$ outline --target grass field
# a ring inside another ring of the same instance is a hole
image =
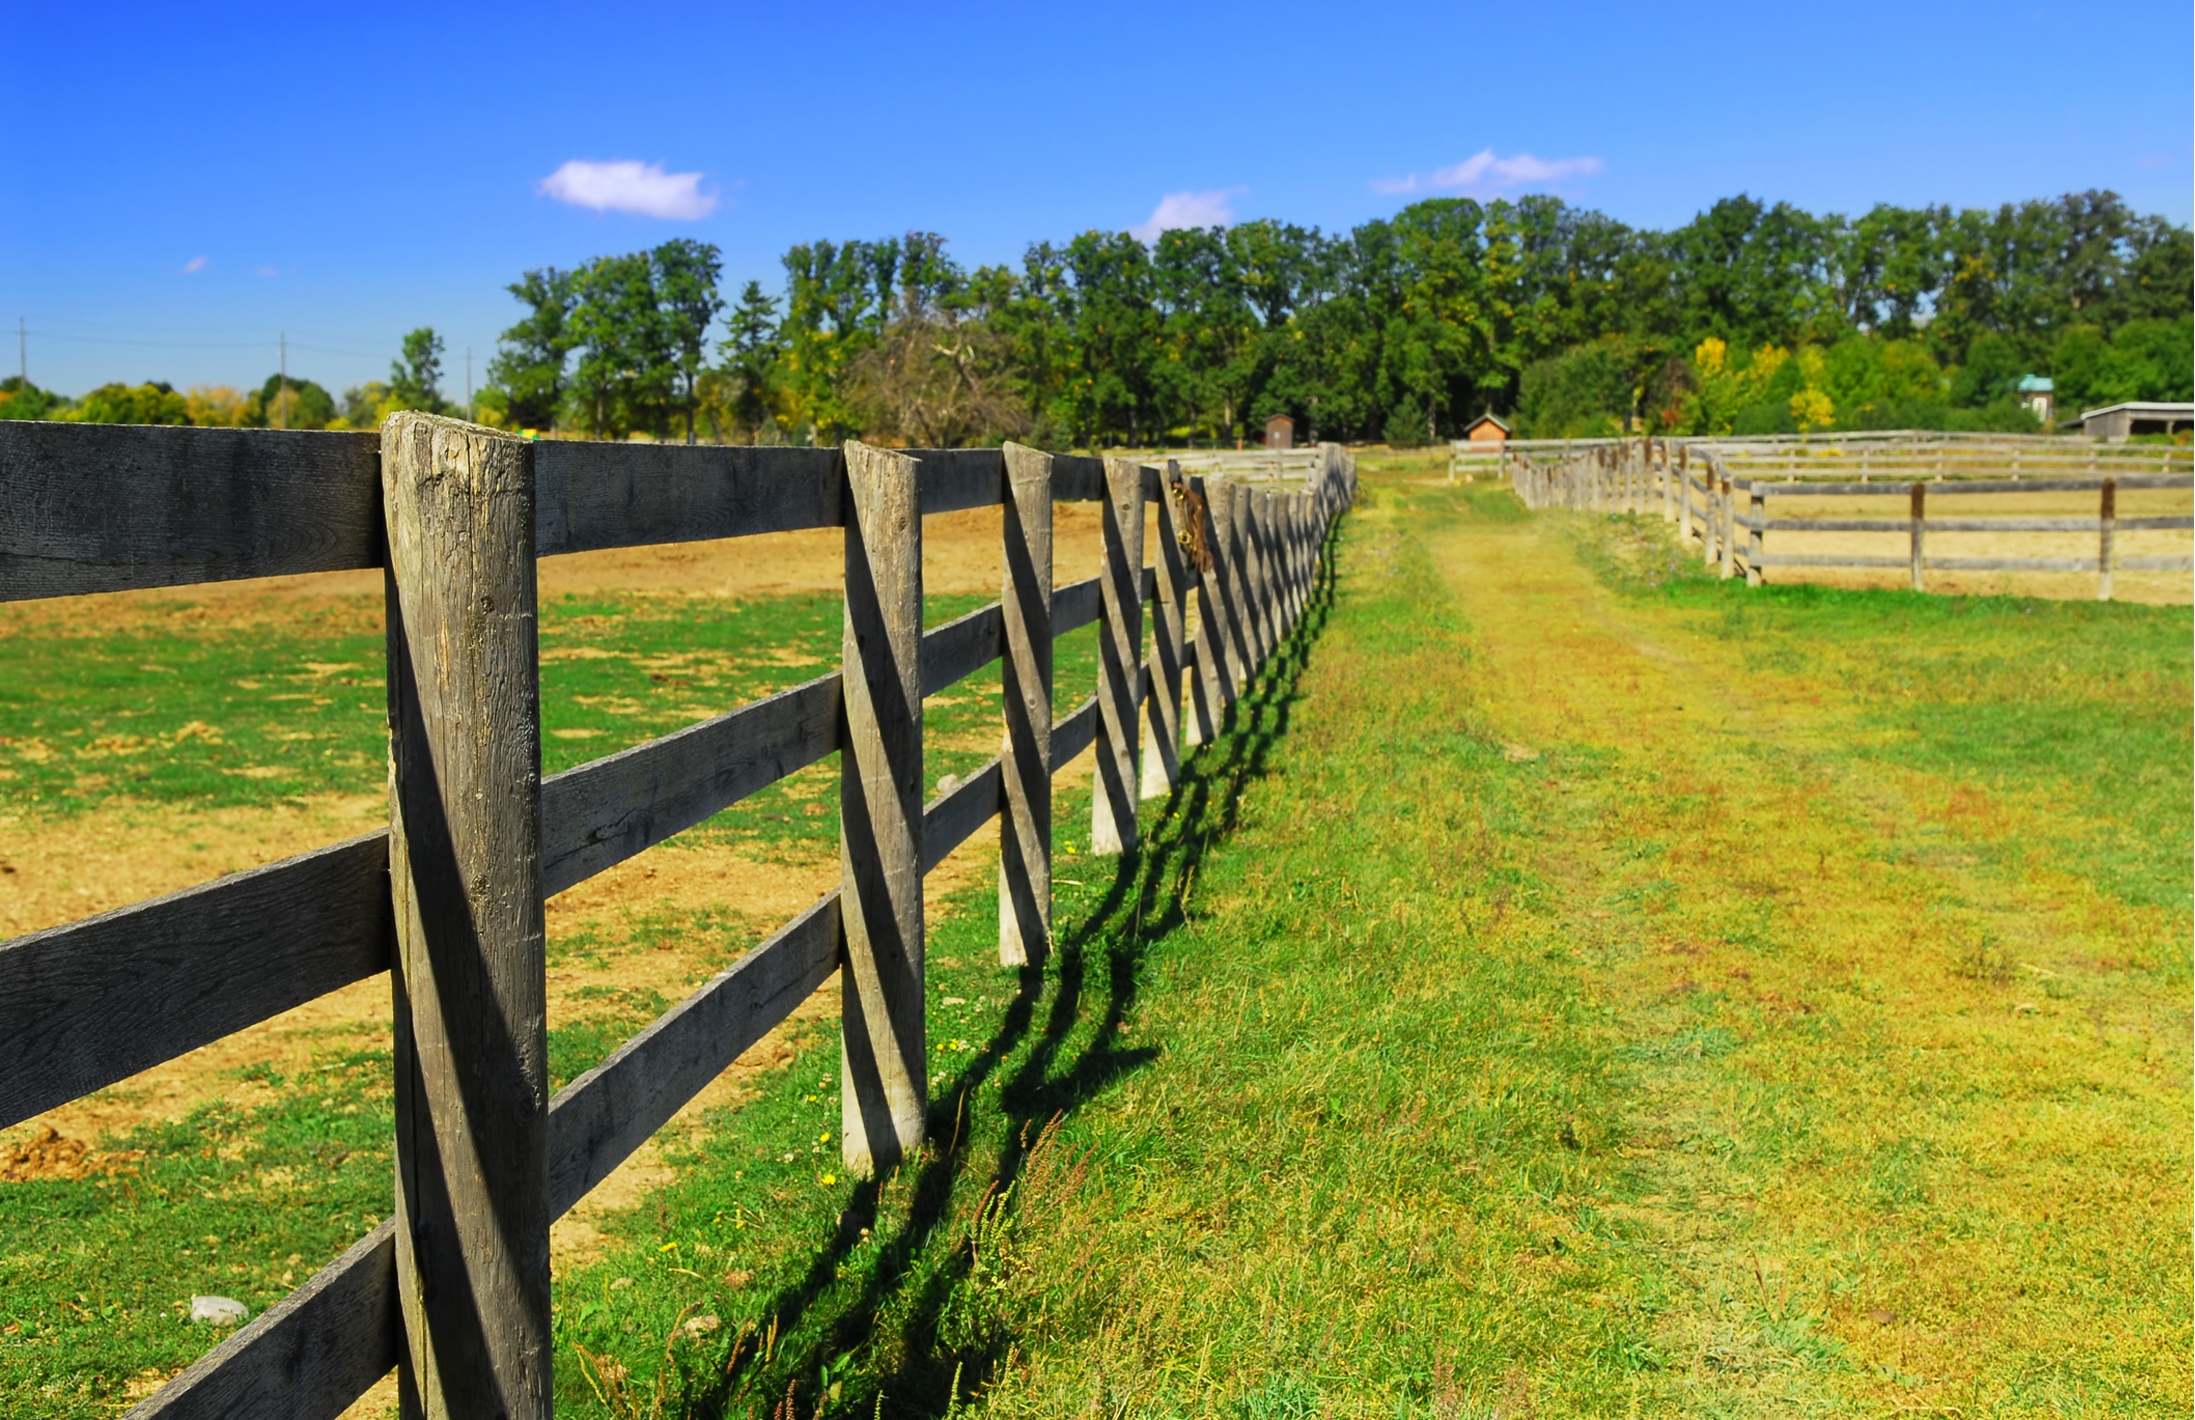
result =
[[[1000,972],[983,871],[949,901],[931,936],[933,1147],[881,1184],[839,1174],[833,1022],[788,1033],[789,1062],[665,1140],[659,1174],[558,1273],[559,1406],[578,1415],[804,1414],[1411,1415],[2185,1415],[2189,1399],[2190,613],[2188,609],[1733,585],[1700,579],[1651,521],[1527,518],[1499,488],[1447,488],[1401,461],[1374,468],[1337,544],[1330,595],[1174,799],[1147,805],[1145,849],[1127,861],[1061,857],[1058,951],[1043,973]],[[208,1343],[166,1316],[193,1290],[268,1301],[387,1206],[385,1054],[328,1048],[299,1068],[237,1067],[232,1099],[101,1147],[128,1172],[0,1185],[0,1409],[95,1416]],[[829,658],[832,607],[793,599],[729,610],[615,597],[544,618],[550,726],[574,761],[812,669],[719,666],[761,644]],[[129,756],[248,798],[282,782],[221,771],[271,763],[217,683],[298,674],[299,650],[116,703],[164,707],[124,729],[37,723],[0,701],[0,733],[56,748],[156,731],[181,751]],[[556,971],[700,936],[693,972],[770,924],[725,907],[637,905],[558,937]],[[603,995],[569,1001],[552,1040],[560,1073],[582,1065],[683,988],[603,972]],[[815,784],[712,827],[726,851],[802,864],[829,850]],[[118,788],[42,763],[37,816],[97,814]],[[370,715],[316,747],[379,765]],[[5,685],[41,683],[74,653],[20,651]],[[83,662],[87,690],[141,662],[118,644]],[[959,712],[973,763],[993,712],[974,687]],[[1087,795],[1061,799],[1060,839],[1080,846]],[[176,730],[194,720],[221,727],[233,761]],[[1061,670],[1061,703],[1079,697],[1087,668]]]

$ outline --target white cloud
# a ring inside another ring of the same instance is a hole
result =
[[[276,277],[280,274],[277,268],[266,266],[261,266],[256,269],[257,274],[265,278],[271,278]]]
[[[1548,184],[1599,173],[1604,165],[1598,157],[1582,157],[1544,160],[1525,153],[1502,159],[1490,147],[1460,162],[1425,175],[1413,173],[1398,179],[1375,179],[1370,184],[1373,190],[1390,195],[1423,191],[1448,191],[1477,196],[1495,195],[1521,187]]]
[[[186,274],[194,274],[206,268],[209,263],[208,257],[200,255],[191,259],[182,266],[181,271]]]
[[[1131,234],[1146,243],[1154,241],[1163,231],[1180,228],[1224,226],[1233,221],[1232,199],[1248,192],[1247,186],[1197,192],[1178,192],[1164,196],[1146,222],[1130,229]]]
[[[665,173],[662,163],[646,164],[633,160],[600,162],[571,159],[541,182],[539,190],[554,199],[599,211],[612,210],[674,220],[695,220],[706,216],[717,207],[718,197],[698,191],[704,173]]]

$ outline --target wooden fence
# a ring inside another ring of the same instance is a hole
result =
[[[1135,843],[1137,801],[1172,789],[1183,745],[1206,741],[1305,608],[1330,526],[1354,496],[1354,461],[1324,444],[1276,488],[1035,450],[748,449],[528,441],[430,415],[398,414],[377,433],[343,434],[0,422],[0,601],[379,566],[386,570],[391,809],[388,829],[0,945],[0,1125],[13,1124],[380,971],[394,983],[395,1216],[130,1412],[135,1417],[331,1417],[396,1368],[407,1413],[546,1417],[551,1394],[549,1227],[721,1071],[842,968],[843,1155],[853,1171],[883,1170],[922,1143],[927,1103],[922,877],[959,844],[1000,815],[1000,958],[1037,961],[1051,939],[1052,774],[1094,746],[1093,848],[1118,851]],[[535,558],[556,553],[829,527],[846,530],[841,670],[545,780],[540,775]],[[547,1095],[544,900],[834,752],[841,752],[841,885],[551,1098]],[[922,627],[922,515],[1003,507],[1001,600],[936,628]],[[922,700],[996,660],[1002,662],[1004,750],[950,791],[924,804]],[[1101,575],[1054,587],[1052,507],[1069,499],[1103,504]],[[1102,627],[1097,693],[1054,721],[1053,641],[1094,621]],[[1146,504],[1156,502],[1159,539],[1146,566]]]
[[[2089,440],[2046,439],[1926,445],[1880,443],[1868,454],[1754,447],[1736,465],[1722,442],[1641,438],[1602,443],[1545,465],[1517,456],[1514,485],[1529,507],[1660,515],[1678,525],[1680,541],[1698,541],[1702,558],[1727,578],[1743,573],[1749,585],[1761,585],[1773,567],[1901,568],[1915,591],[1924,590],[1927,570],[2012,570],[2093,573],[2100,600],[2112,598],[2115,570],[2195,571],[2195,556],[2125,556],[2116,549],[2120,532],[2195,531],[2195,515],[2121,517],[2116,506],[2121,491],[2195,489],[2186,447],[2100,444]],[[1928,533],[2057,533],[2090,535],[2093,553],[2074,556],[1943,556],[1926,551]],[[1929,501],[1987,495],[2092,493],[2099,500],[2096,517],[1929,515]],[[1905,556],[1770,552],[1769,534],[1900,533],[1909,541]],[[1905,517],[1771,516],[1771,499],[1905,499]],[[2024,463],[2008,468],[2015,451]]]

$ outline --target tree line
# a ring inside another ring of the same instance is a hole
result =
[[[1855,219],[1734,196],[1671,232],[1640,229],[1551,197],[1428,200],[1337,235],[1273,220],[1164,232],[1153,242],[1101,231],[1029,245],[1018,265],[962,266],[936,233],[796,245],[783,256],[783,288],[724,290],[718,249],[692,240],[525,274],[509,287],[523,314],[503,336],[473,417],[502,426],[591,436],[805,444],[856,436],[930,447],[1021,438],[1054,447],[1233,444],[1285,413],[1307,437],[1411,444],[1451,436],[1488,411],[1530,436],[1575,436],[1638,428],[1673,434],[1899,427],[2035,429],[2016,387],[2026,375],[2054,379],[2061,412],[2127,399],[2195,399],[2195,245],[2187,229],[2094,191],[1980,209],[1878,207]],[[422,330],[386,383],[319,399],[332,424],[434,398],[439,345]],[[253,395],[262,420],[280,386]]]
[[[1535,435],[1578,435],[1630,428],[1686,433],[1880,427],[2035,428],[2016,386],[2028,374],[2055,379],[2062,410],[2126,399],[2195,399],[2195,247],[2187,228],[2131,211],[2115,193],[2089,192],[1982,209],[1877,207],[1857,220],[1731,197],[1672,232],[1643,231],[1553,198],[1430,200],[1336,236],[1274,220],[1167,232],[1151,243],[1104,231],[1028,246],[1019,266],[962,267],[935,233],[792,247],[779,295],[749,281],[732,301],[713,298],[716,252],[689,242],[526,276],[510,288],[528,314],[506,337],[494,380],[512,423],[613,437],[635,432],[728,441],[811,442],[862,434],[926,447],[1023,437],[1054,446],[1232,443],[1281,413],[1317,437],[1409,443],[1450,436],[1489,410]],[[702,359],[710,320],[722,313],[714,359]]]

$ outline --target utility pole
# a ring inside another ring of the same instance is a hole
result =
[[[288,400],[288,384],[286,370],[286,332],[282,332],[279,337],[279,375],[277,397],[277,428],[286,429],[286,408]]]
[[[27,390],[28,386],[27,373],[27,351],[24,318],[19,315],[18,324],[19,368],[20,387]]]

